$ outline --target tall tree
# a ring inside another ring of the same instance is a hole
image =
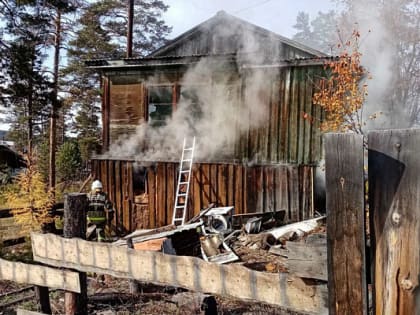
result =
[[[45,49],[48,45],[49,23],[49,17],[43,6],[36,1],[0,1],[0,18],[2,22],[2,30],[3,35],[0,53],[3,61],[5,70],[0,82],[1,96],[0,100],[4,106],[11,108],[9,115],[9,122],[13,125],[10,134],[11,138],[16,141],[18,148],[22,149],[26,148],[31,153],[34,137],[45,130],[45,124],[47,117],[48,107],[51,103],[51,86],[50,81],[43,68],[43,63],[45,59]],[[22,140],[26,138],[26,143]]]
[[[53,19],[53,32],[52,30],[54,57],[53,59],[52,86],[52,97],[50,117],[49,140],[49,189],[54,192],[56,180],[56,160],[57,124],[58,114],[61,107],[61,102],[58,96],[59,90],[59,79],[60,59],[60,55],[62,47],[63,35],[63,25],[62,16],[76,11],[77,0],[70,1],[52,0],[48,6],[50,10],[50,15]]]
[[[72,131],[79,135],[81,148],[84,158],[86,158],[86,152],[98,146],[100,135],[99,129],[100,97],[100,79],[97,73],[85,67],[83,60],[101,58],[121,58],[125,57],[127,38],[127,1],[117,0],[100,0],[93,3],[88,4],[78,20],[80,26],[75,35],[74,39],[69,42],[69,48],[67,53],[68,65],[65,70],[66,76],[64,80],[67,94],[66,103],[77,113],[72,125]],[[171,30],[162,19],[162,13],[166,11],[168,7],[160,0],[138,0],[134,2],[133,55],[140,57],[146,55],[163,44]]]

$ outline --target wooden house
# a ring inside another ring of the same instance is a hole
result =
[[[322,115],[320,108],[313,105],[312,98],[316,83],[323,71],[323,59],[327,57],[322,53],[220,11],[213,17],[181,35],[146,57],[115,60],[88,60],[86,65],[101,72],[103,88],[103,102],[102,107],[104,155],[92,159],[92,174],[102,181],[117,209],[115,224],[122,231],[163,226],[171,223],[175,196],[177,176],[182,145],[182,133],[187,130],[197,136],[199,151],[194,162],[189,199],[189,218],[213,201],[220,206],[234,206],[235,214],[286,209],[288,221],[296,221],[311,217],[314,212],[314,171],[322,156],[319,122]],[[152,147],[155,152],[168,150],[168,142],[178,147],[178,153],[155,155],[142,154]],[[125,150],[124,145],[134,144],[135,149]],[[210,153],[198,154],[206,148],[212,148]],[[173,121],[177,119],[177,125],[169,128]],[[161,135],[161,140],[151,135]],[[166,128],[166,134],[159,133]]]

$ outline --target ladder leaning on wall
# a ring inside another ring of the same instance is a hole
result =
[[[185,221],[188,203],[188,198],[191,176],[195,145],[195,137],[193,137],[191,145],[184,137],[182,154],[180,162],[179,172],[173,214],[172,224],[177,226],[180,225],[184,225]]]

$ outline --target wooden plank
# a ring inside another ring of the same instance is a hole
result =
[[[143,106],[138,106],[141,104],[144,97],[143,92],[143,85],[140,83],[133,83],[129,84],[112,84],[110,91],[110,109],[109,116],[111,124],[137,124],[139,120],[144,117]]]
[[[420,137],[420,129],[394,130],[370,132],[368,136],[369,184],[370,213],[371,229],[371,241],[375,248],[374,263],[375,274],[374,279],[376,314],[420,314],[420,297],[419,293],[420,269],[420,178],[419,159]]]
[[[210,164],[210,188],[211,196],[210,201],[217,204],[221,204],[220,203],[218,192],[218,168],[217,164]]]
[[[291,310],[321,314],[326,314],[326,284],[305,284],[301,279],[291,277],[284,273],[276,274],[255,271],[239,265],[221,265],[210,263],[195,257],[166,255],[161,253],[146,251],[137,251],[104,243],[90,242],[78,239],[67,239],[51,234],[32,233],[31,237],[33,242],[34,260],[48,264],[68,268],[72,268],[83,271],[110,275],[166,285],[181,287],[198,292],[202,292],[253,301],[259,301],[285,307]]]
[[[199,213],[201,209],[205,207],[202,202],[201,193],[202,189],[201,178],[201,168],[200,164],[194,164],[193,168],[192,177],[192,185],[193,195],[194,213]]]
[[[312,201],[312,189],[313,185],[312,180],[312,174],[313,166],[300,166],[301,172],[301,180],[302,182],[300,195],[302,196],[301,199],[302,219],[305,220],[314,217],[314,211]]]
[[[364,229],[365,225],[364,214],[364,185],[363,152],[363,137],[355,134],[327,134],[325,138],[326,164],[326,188],[328,252],[329,306],[329,314],[367,314],[367,297],[365,273],[365,242]]]
[[[270,127],[270,116],[269,118],[271,107],[271,83],[262,88],[259,92],[259,96],[258,101],[260,102],[259,107],[260,105],[260,111],[264,111],[259,114],[257,125],[259,126],[257,135],[258,139],[257,144],[258,145],[256,153],[257,161],[261,162],[265,162],[269,160],[268,145],[268,139]]]
[[[157,227],[156,222],[156,170],[154,166],[150,166],[149,168],[148,166],[147,177],[148,201],[149,209],[149,220],[150,226],[147,228],[155,228]]]
[[[125,220],[126,220],[123,206],[122,197],[123,191],[122,182],[122,178],[126,178],[126,172],[125,174],[121,174],[121,161],[116,160],[118,161],[114,161],[113,165],[115,177],[115,196],[113,202],[114,208],[116,211],[116,215],[115,213],[114,217],[119,215],[120,214],[121,214],[123,226],[125,225]]]
[[[80,287],[79,276],[77,272],[67,270],[57,269],[49,267],[31,264],[27,264],[19,262],[14,262],[6,260],[0,258],[0,279],[12,281],[19,283],[37,285],[51,288],[60,289],[73,292],[80,293]]]
[[[279,162],[279,123],[281,103],[280,102],[280,91],[281,81],[277,80],[272,84],[271,99],[271,106],[270,119],[270,133],[269,137],[270,141],[270,155],[268,161],[275,162]]]
[[[297,242],[286,242],[286,246],[288,253],[288,257],[286,265],[290,274],[291,273],[302,278],[309,278],[328,281],[327,254],[327,246],[326,242],[323,244],[309,244]]]
[[[166,203],[166,180],[167,182],[166,174],[166,170],[165,163],[157,163],[156,178],[157,193],[156,206],[156,221],[157,227],[165,226]]]
[[[176,189],[177,180],[176,173],[176,169],[177,165],[174,163],[167,163],[166,165],[167,187],[167,206],[165,220],[165,225],[167,225],[172,224],[173,208],[174,208]],[[193,180],[191,180],[192,184]],[[190,189],[192,188],[191,186]]]
[[[116,203],[116,185],[115,162],[117,161],[112,160],[108,160],[107,165],[107,171],[108,169],[107,178],[107,184],[106,191],[104,187],[104,189],[108,194],[108,196],[111,202],[115,205]],[[116,225],[117,231],[122,232],[123,230],[123,209],[121,208],[116,211],[115,215],[116,219]]]
[[[219,206],[227,206],[228,193],[227,184],[227,177],[228,165],[224,164],[220,164],[222,165],[218,165],[217,180],[217,191],[219,203]]]
[[[264,186],[265,198],[264,207],[264,211],[267,212],[275,211],[276,210],[275,205],[276,201],[275,200],[276,197],[275,192],[274,173],[275,171],[273,167],[265,167]]]
[[[291,69],[292,74],[291,85],[290,110],[288,120],[288,130],[289,128],[288,137],[288,141],[289,145],[287,158],[287,162],[292,163],[298,163],[298,140],[299,142],[298,115],[299,115],[298,110],[299,103],[298,102],[298,91],[299,87],[298,74],[298,70],[296,66]]]
[[[255,208],[254,212],[263,212],[265,211],[264,206],[264,193],[265,195],[264,186],[264,168],[260,166],[254,168],[255,184],[255,189],[254,193],[255,199]]]
[[[288,203],[289,209],[289,222],[296,222],[301,220],[300,215],[300,207],[299,200],[300,202],[299,185],[299,181],[298,166],[288,166],[288,179],[287,186],[288,184],[289,205]]]
[[[103,142],[102,153],[104,153],[109,150],[110,138],[110,123],[109,119],[110,115],[110,81],[107,76],[103,76],[102,79],[103,95],[102,102],[101,107],[102,105],[102,140]]]
[[[307,76],[305,82],[305,87],[304,106],[303,110],[305,115],[310,118],[305,119],[301,116],[302,123],[304,126],[305,134],[305,138],[303,160],[303,164],[311,164],[317,161],[313,157],[311,147],[312,149],[313,133],[313,123],[310,117],[313,117],[312,106],[312,100],[313,80],[312,82],[313,74],[313,68],[309,68],[307,71]],[[314,155],[318,158],[318,156]]]
[[[101,172],[99,180],[102,182],[104,191],[107,191],[108,187],[108,160],[102,160],[100,161],[101,165]]]
[[[234,195],[235,213],[239,214],[240,213],[246,213],[246,209],[244,203],[244,198],[246,191],[246,187],[244,186],[244,182],[243,173],[244,167],[241,165],[235,165],[234,170],[235,176],[234,187]]]
[[[289,176],[288,167],[286,166],[281,166],[280,171],[279,169],[280,176],[279,181],[280,197],[277,199],[280,200],[280,209],[285,209],[286,213],[285,222],[289,222],[291,221],[290,216],[290,210],[289,203],[290,205],[289,198],[290,200],[289,193]]]
[[[233,205],[235,206],[235,213],[237,212],[235,202],[235,177],[234,175],[235,167],[232,163],[227,165],[226,176],[226,185],[227,197],[226,206]]]
[[[309,145],[308,139],[306,138],[305,129],[305,122],[303,119],[303,115],[305,112],[305,102],[306,92],[305,88],[306,78],[306,68],[302,67],[297,69],[297,94],[298,92],[296,108],[297,106],[297,115],[296,120],[298,133],[297,142],[297,163],[301,164],[304,163],[304,157],[305,147]]]
[[[287,121],[288,113],[289,92],[290,76],[290,69],[288,68],[282,70],[280,75],[281,79],[280,92],[279,124],[279,128],[278,135],[279,139],[278,156],[279,162],[284,162],[286,158],[285,157],[285,153],[288,149],[287,144],[287,131],[288,119]]]
[[[121,201],[123,209],[123,222],[124,230],[127,232],[131,231],[133,226],[133,202],[134,198],[133,185],[133,167],[132,162],[125,162],[121,167],[121,171],[127,175],[121,180],[121,190],[122,192],[121,197]]]
[[[201,174],[202,196],[201,198],[203,205],[207,205],[211,203],[211,189],[210,184],[211,186],[210,177],[210,165],[208,164],[201,164]]]
[[[317,105],[313,105],[313,111],[312,109],[313,116],[312,125],[313,139],[311,143],[311,150],[312,160],[317,163],[321,157],[322,153],[322,138],[321,134],[320,125],[322,120],[322,116],[323,116],[321,107]],[[314,87],[312,94],[316,92],[316,87],[320,86],[320,81],[319,77],[323,74],[316,71],[312,79],[314,82]]]
[[[256,181],[257,179],[257,171],[256,167],[244,167],[246,174],[245,180],[246,184],[246,192],[244,196],[244,200],[246,204],[246,213],[249,212],[257,212],[257,197],[258,191],[256,187],[257,185]]]

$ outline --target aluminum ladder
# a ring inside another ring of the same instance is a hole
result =
[[[188,203],[188,198],[191,175],[193,160],[195,145],[195,137],[193,137],[191,147],[186,138],[184,138],[183,145],[182,156],[181,156],[179,172],[173,214],[172,224],[176,226],[185,224],[185,221]]]

